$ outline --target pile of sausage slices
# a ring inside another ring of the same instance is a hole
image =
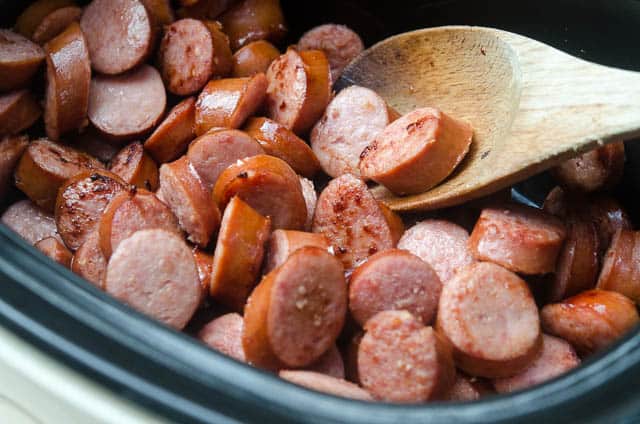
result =
[[[192,330],[202,342],[236,359],[273,372],[296,384],[350,398],[408,403],[441,400],[467,400],[531,387],[573,369],[583,359],[613,342],[639,323],[635,301],[640,301],[640,238],[620,204],[606,192],[621,180],[625,156],[623,142],[596,149],[554,169],[558,184],[540,209],[514,204],[504,192],[460,207],[419,217],[400,217],[376,200],[369,188],[374,181],[401,195],[425,191],[447,178],[471,147],[473,128],[428,104],[401,117],[369,88],[353,86],[334,94],[331,87],[347,64],[364,49],[360,37],[346,26],[327,24],[310,30],[284,53],[276,47],[287,32],[279,0],[180,0],[175,11],[168,0],[94,0],[82,9],[69,0],[37,0],[24,11],[11,30],[0,30],[0,193],[4,200],[24,194],[3,213],[2,222],[49,256],[127,305],[177,330],[194,326],[195,317],[207,309],[214,318]]]

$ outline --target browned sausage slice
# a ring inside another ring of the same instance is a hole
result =
[[[489,208],[483,209],[469,240],[469,247],[472,253],[477,260],[494,262],[515,272],[526,274],[542,274],[553,272],[556,267],[556,262],[566,236],[565,226],[558,219],[539,210],[521,205],[509,205],[504,207]]]
[[[629,214],[625,211],[617,200],[612,197],[604,195],[590,197],[587,202],[580,204],[585,207],[587,214],[595,225],[598,233],[600,256],[601,258],[611,243],[614,236],[618,230],[631,230],[632,226]]]
[[[457,371],[455,382],[446,395],[444,399],[448,401],[455,401],[459,402],[466,401],[474,401],[480,399],[481,397],[495,393],[488,383],[475,377],[468,377]]]
[[[243,77],[249,77],[259,73],[266,73],[271,62],[280,56],[280,51],[270,43],[264,40],[257,40],[246,45],[234,53],[232,59],[232,68],[231,75],[236,78]]]
[[[345,368],[341,353],[338,348],[334,345],[312,365],[305,367],[305,371],[311,371],[330,376],[335,378],[344,379],[345,377]]]
[[[144,150],[143,145],[139,142],[133,142],[121,149],[111,161],[110,167],[110,171],[117,175],[129,184],[151,191],[156,191],[159,186],[159,173],[157,164],[154,161]]]
[[[94,158],[69,147],[43,139],[32,141],[23,155],[15,171],[15,178],[16,186],[28,196],[34,203],[48,211],[53,211],[58,190],[66,180],[75,176],[85,171],[103,168],[102,164]]]
[[[107,260],[102,252],[100,244],[99,234],[97,230],[87,236],[85,241],[75,253],[71,265],[71,270],[99,288],[104,290],[104,279],[106,274],[107,264]]]
[[[112,253],[122,241],[138,231],[148,229],[162,229],[166,231],[181,235],[177,219],[170,209],[152,193],[145,190],[135,188],[130,191],[124,191],[117,194],[108,205],[101,218],[98,229],[100,234],[100,246],[106,258],[110,258]]]
[[[213,62],[214,69],[213,73],[214,77],[222,78],[230,75],[233,64],[233,58],[229,38],[223,30],[223,28],[220,22],[211,20],[204,20],[204,24],[207,26],[212,36],[214,53]]]
[[[455,372],[450,345],[430,327],[425,327],[419,320],[406,311],[384,311],[374,316],[365,325],[366,332],[360,343],[358,351],[358,374],[363,387],[379,400],[401,403],[422,402],[443,396],[455,382]]]
[[[585,356],[598,351],[613,343],[640,322],[637,310],[634,303],[627,297],[616,292],[601,290],[590,290],[573,297],[564,300],[560,303],[546,305],[541,311],[541,320],[543,328],[547,333],[562,338],[570,343],[580,355]]]
[[[239,198],[234,197],[225,210],[222,220],[215,250],[211,278],[210,292],[211,297],[223,304],[237,311],[243,311],[247,298],[256,284],[258,279],[264,255],[264,247],[269,236],[270,226],[270,220],[262,216]]]
[[[315,212],[313,224],[313,232],[322,233],[327,237],[337,257],[341,259],[346,269],[354,268],[363,260],[372,255],[395,247],[394,242],[394,237],[383,212],[363,181],[350,174],[346,174],[336,179],[332,180],[319,196]]]
[[[34,246],[35,247],[51,259],[68,268],[70,267],[71,262],[73,255],[69,249],[56,237],[48,237],[37,242]]]
[[[364,45],[358,34],[346,26],[333,24],[325,24],[316,27],[310,30],[303,35],[298,42],[297,47],[300,50],[323,50],[327,56],[331,69],[331,76],[333,82],[337,81],[345,67],[357,56],[364,50]]]
[[[314,215],[318,198],[314,183],[310,180],[304,177],[300,177],[300,181],[302,192],[305,202],[307,210],[307,219],[304,227],[305,231],[311,231],[313,222]]]
[[[213,191],[213,196],[221,210],[225,207],[232,197],[237,196],[246,202],[261,214],[271,218],[274,229],[283,229],[300,230],[304,227],[307,217],[307,210],[299,178],[287,163],[275,157],[265,155],[258,155],[241,160],[227,168],[219,177]]]
[[[406,310],[425,324],[430,324],[435,316],[442,287],[442,283],[433,268],[416,256],[403,250],[392,249],[372,255],[366,262],[355,269],[349,280],[349,307],[353,318],[362,326],[377,313],[389,310]]]
[[[0,202],[4,202],[8,193],[12,186],[13,182],[13,175],[17,164],[28,145],[29,141],[28,137],[24,136],[15,136],[11,137],[6,137],[0,141]]]
[[[189,248],[179,235],[160,229],[152,229],[137,232],[123,241],[114,252],[108,263],[105,281],[105,291],[135,309],[176,329],[183,329],[195,312],[201,300],[201,288],[193,256]]]
[[[568,189],[583,192],[591,192],[599,190],[605,190],[613,188],[621,180],[624,171],[625,153],[624,142],[618,142],[606,145],[583,154],[573,159],[568,160],[552,170],[552,174],[560,185]]]
[[[32,245],[45,238],[53,236],[57,236],[56,224],[53,215],[41,209],[29,200],[22,200],[10,205],[3,214],[1,219],[2,223],[8,227]]]
[[[413,194],[423,192],[435,186],[448,177],[462,160],[469,150],[473,135],[473,129],[466,123],[455,119],[434,108],[421,108],[413,111],[394,121],[375,137],[372,143],[363,150],[359,166],[362,177],[376,181],[396,194]]]
[[[243,345],[247,359],[251,363],[259,367],[275,370],[286,367],[304,367],[313,363],[333,346],[343,326],[347,310],[347,300],[346,285],[341,262],[321,248],[305,247],[294,252],[284,264],[267,275],[256,288],[249,298],[245,310],[244,320]]]
[[[493,380],[493,385],[498,393],[507,393],[528,388],[542,383],[565,373],[576,367],[580,364],[580,360],[571,345],[565,341],[559,338],[543,334],[542,343],[542,350],[540,356],[533,361],[531,365],[521,372],[511,377]]]
[[[195,97],[189,97],[178,104],[172,109],[145,142],[144,147],[155,160],[160,164],[170,162],[177,159],[186,151],[189,144],[195,137],[194,127],[195,119]]]
[[[419,257],[434,269],[444,284],[461,269],[474,262],[473,257],[467,246],[469,235],[465,229],[449,221],[428,219],[420,222],[407,230],[398,243],[398,248],[406,250]]]
[[[622,294],[626,296],[637,303],[640,303],[640,232],[636,232],[627,230],[619,230],[614,237],[610,246],[605,256],[601,272],[597,284],[598,289],[614,291]]]
[[[174,214],[178,219],[180,226],[188,235],[190,241],[203,248],[207,247],[214,234],[218,230],[221,218],[219,209],[214,202],[205,186],[191,166],[187,158],[184,156],[177,161],[163,165],[160,169],[160,188],[164,202],[169,206]]]
[[[267,87],[267,81],[265,75],[261,73],[252,77],[242,78],[229,78],[210,81],[201,92],[196,103],[195,126],[196,135],[202,135],[211,129],[220,127],[229,128],[238,128],[242,126],[246,119],[259,109],[264,101]]]
[[[99,160],[104,164],[108,164],[111,160],[118,152],[120,150],[118,146],[107,140],[94,129],[90,126],[80,133],[69,138],[69,145],[74,148]]]
[[[437,330],[453,343],[456,366],[471,375],[491,378],[512,376],[524,369],[535,359],[540,349],[540,324],[537,307],[525,282],[515,274],[497,265],[490,263],[475,263],[459,272],[444,284],[437,314]]]
[[[316,50],[298,52],[290,48],[287,52],[272,62],[267,72],[268,86],[266,100],[267,116],[285,126],[297,134],[302,134],[308,131],[322,115],[330,99],[331,93],[331,86],[329,66],[326,57],[323,52]]]
[[[141,0],[141,1],[149,13],[152,19],[152,21],[157,31],[161,28],[166,25],[170,25],[175,19],[173,11],[170,0]]]
[[[32,78],[45,58],[45,54],[41,48],[26,38],[9,30],[0,29],[0,92],[12,90],[25,86]]]
[[[221,316],[210,322],[202,328],[198,334],[198,338],[210,347],[241,362],[245,362],[246,360],[242,344],[243,318],[237,313],[230,313]]]
[[[187,153],[187,156],[191,164],[202,180],[208,191],[211,191],[222,172],[231,165],[242,159],[264,153],[264,151],[254,138],[239,130],[231,130],[221,129],[219,130],[212,130],[192,142]]]
[[[283,264],[292,253],[301,248],[307,246],[314,246],[327,250],[329,246],[327,239],[322,234],[278,229],[272,232],[269,241],[267,251],[267,256],[264,267],[264,273],[267,273]]]
[[[19,90],[0,95],[0,135],[15,135],[31,127],[38,119],[42,115],[42,110],[39,104],[31,93],[27,90]]]
[[[332,177],[337,177],[346,173],[360,175],[359,162],[363,150],[372,143],[377,136],[393,121],[394,117],[384,100],[376,93],[368,88],[357,86],[351,86],[341,91],[329,104],[324,114],[312,130],[310,139],[311,145],[324,171]]]
[[[93,0],[85,9],[80,22],[82,29],[86,36],[93,69],[100,73],[115,75],[132,69],[145,61],[149,56],[153,48],[155,36],[153,19],[141,1],[137,0]]]
[[[242,0],[225,12],[220,18],[226,33],[229,35],[231,47],[234,51],[240,48],[250,42],[263,39],[276,43],[282,39],[286,33],[287,29],[285,23],[284,17],[279,0]]]
[[[81,173],[66,181],[59,190],[56,202],[55,213],[57,228],[62,239],[69,249],[75,251],[84,243],[89,235],[95,231],[105,209],[109,203],[117,194],[125,189],[125,184],[118,176],[106,171],[93,170]]]
[[[307,178],[311,178],[320,170],[320,165],[314,153],[308,145],[291,131],[282,125],[274,121],[267,118],[250,118],[243,129],[260,144],[267,154],[280,158],[286,162],[299,174]]]
[[[198,271],[199,276],[202,288],[203,298],[207,297],[209,292],[213,265],[213,255],[202,250],[196,247],[192,250]]]
[[[73,0],[37,0],[30,3],[18,17],[15,26],[16,31],[26,37],[31,38],[35,30],[45,17],[57,9],[74,5]]]
[[[354,384],[343,379],[312,371],[287,370],[283,370],[278,373],[280,377],[290,382],[310,389],[340,397],[348,398],[365,401],[372,401],[373,399],[367,391]]]
[[[79,22],[83,10],[74,6],[69,7],[64,7],[56,10],[47,15],[40,23],[33,33],[32,40],[41,45],[49,41],[61,33],[73,22]]]
[[[118,140],[125,140],[139,137],[149,132],[160,120],[164,114],[166,103],[166,93],[160,75],[152,66],[144,65],[128,73],[115,76],[97,75],[91,82],[91,91],[88,114],[91,122],[96,128],[108,137]]]

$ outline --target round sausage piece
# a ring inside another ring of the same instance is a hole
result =
[[[371,144],[374,140],[393,120],[394,116],[383,99],[376,93],[368,88],[357,86],[351,86],[339,92],[328,105],[322,117],[315,125],[311,133],[310,140],[311,145],[323,169],[329,176],[336,177],[348,173],[360,176],[359,161],[364,149]]]
[[[53,215],[41,209],[29,200],[21,200],[9,206],[3,214],[1,219],[2,223],[15,232],[29,243],[33,245],[39,241],[45,238],[58,236],[55,220]]]
[[[110,165],[110,171],[117,175],[129,184],[152,192],[157,190],[159,186],[159,173],[157,164],[154,161],[144,150],[142,143],[138,142],[133,142],[121,149],[112,159]]]
[[[19,90],[0,95],[0,136],[18,134],[32,126],[42,114],[42,109],[32,93],[27,90]]]
[[[610,246],[604,258],[602,269],[597,282],[597,289],[614,291],[622,294],[626,296],[637,303],[640,303],[640,232],[636,232],[628,230],[619,230],[614,237]]]
[[[305,371],[311,371],[330,376],[335,378],[344,379],[345,377],[345,369],[343,360],[340,352],[336,345],[334,345],[312,365],[305,367]]]
[[[145,134],[155,127],[164,114],[166,103],[166,94],[160,75],[156,69],[146,64],[128,73],[116,76],[96,75],[91,82],[91,87],[88,116],[91,122],[100,132],[115,140],[124,140],[136,138]]]
[[[566,230],[564,225],[560,220],[537,209],[516,204],[502,207],[488,208],[483,209],[470,237],[468,246],[476,260],[494,262],[512,271],[530,275],[551,273],[556,269],[556,262],[566,236]]]
[[[81,173],[67,180],[58,191],[55,210],[55,215],[58,231],[66,246],[73,251],[77,250],[86,240],[89,235],[95,231],[106,207],[117,194],[126,189],[125,184],[117,175],[104,171],[93,170]]]
[[[0,29],[0,92],[14,90],[26,86],[37,71],[40,65],[45,60],[45,55],[41,47],[35,44],[23,36],[6,29]]]
[[[407,311],[385,311],[377,314],[366,323],[365,332],[358,349],[358,374],[363,387],[379,400],[401,403],[423,402],[443,396],[455,382],[455,372],[450,345],[430,327],[426,327],[416,318]]]
[[[305,231],[311,231],[318,197],[313,181],[310,180],[304,177],[300,177],[300,181],[302,192],[305,202],[307,209],[307,219],[304,227]]]
[[[137,231],[130,237],[121,242],[109,260],[105,280],[105,291],[133,308],[178,330],[183,329],[195,312],[201,300],[201,289],[196,267],[192,253],[182,238],[174,233],[159,229]]]
[[[22,191],[37,205],[48,211],[53,211],[55,206],[56,198],[59,189],[66,180],[86,171],[103,169],[102,163],[93,158],[72,148],[44,139],[39,139],[30,143],[22,157],[15,171],[15,177],[16,187]]]
[[[467,123],[455,119],[434,108],[421,108],[404,115],[389,125],[374,138],[373,142],[362,151],[359,167],[363,178],[371,179],[384,186],[397,195],[421,193],[437,185],[450,175],[466,155],[472,142],[473,130]]]
[[[243,77],[249,77],[261,73],[266,73],[271,62],[280,56],[280,51],[270,43],[264,40],[257,40],[246,45],[234,53],[232,59],[232,68],[231,75],[236,78]]]
[[[74,148],[99,160],[104,164],[108,164],[111,160],[119,151],[119,146],[116,145],[107,140],[93,128],[89,127],[80,133],[69,138],[69,145]]]
[[[610,189],[617,185],[621,179],[624,171],[625,153],[624,142],[620,142],[612,143],[585,153],[575,158],[569,160],[563,163],[552,170],[552,174],[560,185],[570,190],[582,192],[590,192]]]
[[[69,268],[70,266],[73,255],[69,249],[56,237],[48,237],[37,242],[34,246],[36,248],[47,256],[65,267]]]
[[[287,367],[304,367],[313,363],[333,346],[344,324],[347,310],[347,300],[346,285],[341,262],[321,248],[305,247],[294,252],[284,264],[267,275],[251,294],[246,305],[244,319],[243,345],[248,362],[260,367],[275,370]]]
[[[86,237],[85,241],[75,252],[71,265],[71,270],[99,288],[104,290],[104,280],[106,273],[107,265],[107,261],[102,252],[100,245],[99,232],[96,230]]]
[[[346,174],[331,181],[319,196],[313,220],[313,232],[324,234],[333,248],[335,256],[341,259],[346,269],[355,268],[361,261],[378,252],[384,251],[395,247],[394,236],[383,212],[364,182],[351,174]]]
[[[268,117],[290,129],[297,134],[304,134],[320,119],[331,98],[331,82],[328,62],[324,53],[318,50],[299,52],[290,48],[287,52],[272,62],[267,71],[268,86],[266,96],[266,108]]]
[[[599,243],[599,257],[602,258],[607,249],[610,245],[614,236],[618,230],[632,230],[632,225],[631,220],[629,215],[616,199],[607,195],[591,196],[587,202],[581,203],[586,209],[586,213],[595,225],[598,233]]]
[[[565,341],[559,338],[543,334],[542,339],[542,350],[540,356],[533,361],[530,366],[521,372],[511,377],[493,380],[493,385],[498,393],[508,393],[528,388],[540,384],[565,373],[580,365],[580,360],[571,345]]]
[[[11,136],[0,139],[0,203],[5,203],[7,196],[13,185],[13,175],[17,164],[28,145],[29,141],[28,136]]]
[[[300,175],[311,179],[320,169],[320,165],[316,156],[309,146],[301,139],[290,130],[278,123],[267,118],[250,118],[243,129],[260,144],[264,150],[266,154],[280,158],[286,162]]]
[[[93,0],[85,9],[80,22],[83,31],[86,37],[93,69],[102,74],[114,75],[122,73],[132,69],[146,61],[152,51],[155,37],[153,19],[141,1],[137,0]]]
[[[271,224],[270,220],[262,216],[238,197],[234,197],[225,210],[222,220],[214,254],[209,293],[215,300],[237,311],[242,312],[248,297],[257,283],[264,255],[264,248],[269,235]]]
[[[266,155],[258,155],[241,160],[227,168],[220,176],[214,187],[213,196],[220,209],[224,209],[232,197],[237,196],[248,204],[263,216],[270,217],[274,229],[281,229],[300,230],[304,227],[307,217],[307,210],[299,178],[287,163],[277,158]]]
[[[250,42],[263,39],[276,43],[282,39],[286,33],[287,29],[285,23],[284,17],[279,0],[243,0],[235,4],[220,16],[220,20],[225,30],[229,37],[232,50],[237,50]]]
[[[475,377],[471,378],[457,371],[455,382],[446,395],[444,399],[448,401],[454,401],[458,402],[473,401],[480,399],[481,397],[495,393],[488,383]]]
[[[354,384],[343,379],[312,371],[288,370],[283,370],[278,373],[280,377],[290,382],[310,389],[340,397],[348,398],[365,401],[372,401],[373,399],[367,391]]]
[[[208,295],[209,290],[210,286],[213,263],[213,255],[200,249],[196,246],[192,251],[196,264],[202,288],[203,296],[204,300]]]
[[[205,249],[219,227],[221,218],[219,209],[215,204],[205,186],[189,163],[188,158],[184,156],[177,161],[163,165],[160,169],[160,188],[163,199],[178,219],[180,226],[188,235],[188,240]]]
[[[170,162],[179,158],[187,149],[190,143],[195,137],[194,127],[195,119],[195,97],[189,97],[176,105],[167,115],[145,142],[144,145],[145,150],[160,164]]]
[[[260,108],[264,101],[267,87],[267,81],[265,75],[261,73],[252,77],[242,78],[229,78],[210,81],[200,93],[196,104],[195,125],[195,133],[200,136],[213,128],[240,128],[248,117],[252,115]]]
[[[460,271],[444,285],[437,314],[437,330],[453,344],[456,366],[470,375],[492,378],[512,376],[524,369],[536,358],[540,348],[540,324],[537,307],[525,282],[515,274],[497,265],[490,263],[475,263]]]
[[[590,290],[564,300],[559,303],[546,305],[541,311],[540,316],[543,329],[547,333],[561,338],[569,342],[581,356],[586,356],[605,348],[621,337],[640,322],[637,310],[633,301],[620,293],[604,290]]]
[[[49,41],[57,36],[61,33],[73,22],[79,22],[83,10],[76,6],[71,6],[54,10],[43,19],[33,33],[32,40],[41,45]]]
[[[419,257],[431,266],[444,284],[460,270],[474,262],[473,257],[467,246],[469,235],[465,229],[453,223],[443,220],[427,219],[416,224],[405,232],[398,244],[398,249],[404,249]]]
[[[324,24],[311,29],[304,34],[297,43],[298,50],[322,50],[326,55],[330,64],[332,81],[336,82],[342,73],[343,69],[356,57],[364,50],[364,45],[359,35],[345,25],[329,24]]]
[[[38,26],[47,15],[58,9],[66,7],[73,6],[73,0],[37,0],[30,3],[18,17],[15,24],[15,30],[20,34],[26,37],[31,38],[34,32]]]
[[[264,151],[257,141],[242,131],[230,129],[221,129],[217,130],[212,130],[193,141],[189,147],[187,156],[191,164],[202,180],[207,190],[211,191],[214,187],[220,175],[231,165],[242,159],[264,153]]]
[[[327,250],[329,246],[327,239],[322,234],[278,229],[273,231],[269,239],[267,251],[267,257],[265,263],[263,272],[267,273],[283,264],[292,253],[301,248],[307,246],[313,246]]]
[[[244,351],[242,345],[243,317],[237,313],[228,313],[217,318],[210,322],[202,328],[198,334],[198,338],[210,347],[241,362],[246,362]]]
[[[442,286],[440,279],[432,268],[418,257],[408,252],[402,250],[392,249],[373,255],[363,264],[354,270],[349,281],[349,308],[354,319],[362,326],[377,313],[389,310],[406,310],[423,323],[427,325],[431,323],[435,317]]]

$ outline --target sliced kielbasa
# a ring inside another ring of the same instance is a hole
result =
[[[75,252],[71,265],[71,270],[99,288],[104,290],[104,279],[106,274],[107,264],[107,260],[104,256],[100,244],[99,232],[95,230],[85,238],[84,242]]]
[[[456,379],[454,384],[447,393],[444,399],[448,401],[464,402],[467,401],[474,401],[491,394],[495,392],[485,380],[474,377],[469,377],[457,371],[456,375]]]
[[[41,45],[49,41],[57,36],[65,30],[68,26],[74,22],[79,22],[82,12],[82,8],[71,6],[54,10],[43,19],[33,33],[32,40]]]
[[[243,77],[249,77],[259,73],[266,73],[271,62],[280,56],[280,51],[270,43],[264,40],[257,40],[246,45],[234,53],[232,59],[232,68],[231,75],[236,78]]]
[[[341,353],[335,344],[313,364],[304,368],[304,370],[316,372],[336,378],[343,379],[345,378],[345,368]]]
[[[149,13],[152,19],[152,22],[156,31],[159,31],[164,25],[170,25],[175,19],[170,0],[141,0],[141,1]]]
[[[282,10],[280,6],[280,0],[242,0],[230,8],[223,14],[219,18],[227,34],[229,35],[231,47],[234,51],[253,41],[264,39],[274,43],[276,43],[283,38],[287,30]]]
[[[242,344],[243,318],[237,313],[228,313],[217,318],[210,322],[202,328],[198,334],[198,338],[207,345],[216,350],[241,362],[245,362],[246,360]]]
[[[213,263],[213,255],[200,249],[196,247],[192,250],[195,260],[202,288],[203,298],[207,297],[209,292],[210,286]]]
[[[281,378],[300,386],[310,389],[340,397],[348,398],[365,401],[372,401],[373,399],[368,392],[355,384],[342,379],[321,373],[312,371],[292,370],[283,370],[278,373]]]
[[[290,255],[297,250],[306,246],[315,246],[326,250],[330,247],[325,236],[321,234],[278,229],[273,231],[268,242],[267,255],[264,268],[264,273],[267,273],[283,264]]]
[[[90,127],[80,133],[69,138],[69,145],[74,148],[99,160],[104,164],[108,164],[120,149],[117,145],[111,142],[101,135],[94,128]]]
[[[624,295],[637,303],[640,303],[640,232],[625,230],[619,230],[615,235],[607,252],[604,258],[602,269],[597,282],[598,289],[615,291]]]
[[[16,20],[15,28],[18,33],[26,37],[31,38],[38,26],[49,14],[58,9],[75,5],[74,4],[73,0],[38,0],[31,2],[24,10]]]
[[[305,202],[307,210],[307,219],[305,223],[304,230],[307,231],[311,231],[313,222],[314,215],[318,198],[318,195],[315,189],[314,182],[304,177],[300,177],[300,181],[302,192]]]
[[[13,175],[17,164],[28,145],[29,141],[28,137],[24,136],[9,136],[11,137],[6,137],[0,141],[0,204],[4,203],[9,192],[13,184]]]
[[[154,192],[159,188],[159,175],[158,166],[155,162],[145,151],[143,145],[139,142],[133,142],[121,149],[112,159],[110,163],[110,171],[117,175],[129,184]]]
[[[39,208],[31,200],[21,200],[9,206],[3,214],[1,219],[2,223],[15,232],[29,243],[33,245],[39,241],[47,237],[58,236],[55,220],[53,215]]]
[[[24,37],[9,30],[4,29],[0,29],[0,92],[14,90],[26,86],[37,71],[41,64],[45,60],[45,55],[41,47]]]
[[[615,142],[590,151],[563,163],[552,170],[552,174],[560,185],[570,190],[582,192],[590,192],[610,189],[617,185],[623,176],[625,157],[625,150],[623,142]]]
[[[42,114],[42,109],[32,93],[25,89],[2,94],[0,94],[0,136],[9,135],[16,135],[32,126]]]
[[[53,260],[66,267],[69,269],[73,255],[69,249],[56,237],[47,237],[37,242],[34,246],[36,248]]]
[[[194,127],[195,119],[195,97],[189,97],[176,105],[167,115],[145,142],[144,147],[155,160],[160,164],[170,162],[179,158],[187,149],[190,143],[195,137]]]

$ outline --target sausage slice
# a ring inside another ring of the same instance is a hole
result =
[[[614,342],[639,323],[640,319],[634,303],[627,297],[616,292],[601,290],[590,290],[564,300],[559,303],[546,305],[541,311],[540,317],[544,331],[568,341],[582,357],[603,349]]]
[[[155,36],[153,18],[140,0],[93,0],[85,9],[80,22],[81,27],[86,37],[93,69],[100,73],[112,75],[123,73],[134,68],[144,62],[150,55],[153,48]]]
[[[271,62],[280,56],[280,52],[277,48],[267,41],[263,40],[259,40],[250,43],[241,48],[233,54],[232,61],[232,68],[231,75],[236,78],[243,77],[249,77],[261,73],[266,73]]]
[[[196,135],[201,135],[213,128],[219,127],[232,128],[240,128],[248,117],[254,114],[261,106],[265,98],[267,83],[265,75],[260,73],[252,77],[242,78],[229,78],[210,81],[201,92],[196,103],[195,126]]]
[[[198,338],[210,347],[241,362],[246,362],[244,351],[242,345],[243,317],[237,313],[228,313],[217,318],[210,322],[202,328],[198,334]]]
[[[394,121],[375,137],[372,143],[363,150],[359,166],[361,175],[365,178],[374,180],[398,195],[421,193],[437,185],[449,176],[469,151],[473,135],[473,129],[466,123],[455,119],[434,108],[421,108],[413,111]]]
[[[189,97],[176,105],[167,115],[145,142],[144,147],[155,160],[160,164],[170,162],[177,159],[186,151],[189,144],[195,137],[194,127],[195,119],[195,97]]]
[[[188,240],[203,248],[206,248],[214,234],[218,230],[221,218],[219,209],[212,200],[209,192],[189,163],[188,159],[184,156],[177,161],[163,165],[160,169],[160,188],[163,199],[178,219],[180,226],[188,235]]]
[[[297,134],[302,134],[308,131],[322,115],[330,99],[331,93],[331,84],[328,61],[324,53],[318,50],[299,52],[290,48],[287,52],[272,62],[266,74],[268,82],[266,100],[267,116],[285,126]]]
[[[9,30],[4,29],[0,29],[0,92],[8,91],[21,88],[27,85],[37,71],[41,64],[45,60],[45,55],[41,47],[24,37]]]
[[[264,155],[258,155],[241,160],[230,166],[221,174],[216,183],[213,192],[213,196],[220,209],[224,209],[232,197],[237,196],[247,203],[262,215],[271,218],[274,229],[281,229],[300,230],[304,227],[307,217],[307,210],[299,178],[287,163],[275,157]]]
[[[264,255],[264,247],[269,235],[271,223],[269,219],[262,216],[248,205],[237,197],[234,197],[224,211],[214,255],[211,277],[210,293],[211,297],[223,304],[237,311],[243,312],[247,298],[256,284],[258,279]]]
[[[201,288],[193,256],[189,248],[178,234],[159,229],[151,229],[137,232],[119,244],[108,263],[105,281],[105,291],[133,308],[178,330],[183,329],[195,312],[201,300]]]
[[[300,181],[302,192],[305,202],[307,210],[307,219],[304,227],[305,231],[311,231],[313,222],[314,215],[318,198],[314,183],[310,180],[304,177],[300,177]]]
[[[379,205],[363,181],[350,174],[346,174],[331,181],[319,196],[313,222],[313,232],[324,234],[328,239],[337,258],[341,259],[346,269],[355,268],[361,261],[378,252],[384,251],[395,247],[393,234],[384,214]]]
[[[334,345],[312,365],[305,367],[305,371],[311,371],[330,376],[335,378],[344,379],[345,377],[345,368],[341,353],[338,348]]]
[[[640,232],[636,232],[628,230],[619,230],[614,237],[610,246],[605,256],[601,272],[597,282],[598,289],[615,291],[624,295],[637,303],[640,303]]]
[[[523,370],[533,361],[540,351],[540,324],[537,307],[525,282],[515,274],[497,265],[490,263],[475,263],[465,268],[444,284],[437,314],[437,330],[453,344],[456,366],[471,375],[492,378],[512,376]]]
[[[560,185],[570,190],[582,192],[590,192],[610,189],[619,183],[623,175],[625,158],[625,150],[623,142],[615,142],[590,151],[563,163],[552,170],[552,174]]]
[[[418,257],[406,251],[392,249],[373,255],[363,264],[354,270],[349,281],[349,307],[353,318],[362,326],[377,313],[389,310],[406,310],[423,323],[427,325],[433,321],[438,306],[442,285],[440,279],[432,268]]]
[[[282,39],[286,33],[287,29],[285,23],[284,17],[279,0],[242,0],[230,8],[220,16],[220,20],[224,28],[229,37],[232,50],[237,50],[250,42],[263,39],[276,43]]]
[[[7,195],[13,184],[13,175],[17,164],[28,145],[29,141],[28,137],[24,136],[14,136],[10,137],[6,137],[0,141],[0,202],[3,204],[7,197]]]
[[[43,19],[33,33],[32,40],[41,45],[49,41],[57,36],[61,33],[73,22],[79,22],[83,10],[76,6],[71,6],[54,10]]]
[[[362,386],[378,400],[402,403],[422,402],[444,396],[455,381],[455,371],[450,344],[430,327],[425,327],[421,321],[406,311],[385,311],[377,314],[366,323],[365,328],[366,332],[360,343],[358,350],[358,373]]]
[[[318,391],[330,394],[335,396],[365,401],[372,401],[373,399],[367,391],[354,384],[343,379],[312,371],[288,370],[283,370],[278,373],[280,377],[294,384]]]
[[[55,212],[56,224],[60,235],[67,247],[73,251],[77,250],[86,240],[89,235],[95,231],[105,209],[111,200],[119,193],[125,189],[125,184],[117,175],[104,171],[93,170],[81,173],[66,181],[59,190],[56,202]]]
[[[455,382],[446,395],[444,400],[451,401],[455,401],[459,402],[466,401],[474,401],[491,394],[495,392],[486,381],[475,377],[469,377],[457,371]]]
[[[211,278],[213,263],[213,255],[200,249],[196,247],[192,251],[194,256],[202,288],[203,298],[206,298],[208,295],[211,282]]]
[[[320,170],[320,165],[314,153],[308,145],[291,131],[282,125],[274,121],[267,118],[250,118],[243,129],[260,144],[264,150],[266,154],[280,158],[286,162],[299,174],[307,178],[311,178]]]
[[[27,89],[0,94],[0,135],[14,135],[18,134],[32,126],[42,114],[42,110],[39,104],[32,94]]]
[[[45,238],[58,236],[57,232],[55,220],[52,214],[41,209],[29,200],[21,200],[9,206],[3,214],[1,219],[2,223],[15,232],[32,245]]]
[[[39,139],[30,143],[22,157],[15,171],[15,181],[17,187],[39,206],[48,211],[53,211],[58,190],[66,180],[86,171],[103,169],[102,164],[97,160],[72,148],[44,139]]]
[[[322,234],[278,229],[272,232],[268,242],[267,255],[264,268],[264,273],[267,273],[283,264],[292,253],[301,248],[307,246],[313,246],[327,250],[329,246],[327,239]]]
[[[483,209],[469,240],[469,247],[476,260],[494,262],[512,271],[527,274],[542,274],[553,272],[556,267],[556,262],[566,236],[566,229],[562,222],[554,217],[536,209],[520,205],[509,205],[504,207]]]
[[[56,237],[48,237],[37,242],[34,246],[36,248],[53,260],[66,267],[69,269],[73,255],[69,249]]]
[[[305,247],[293,253],[284,264],[267,275],[251,294],[246,305],[244,319],[243,346],[248,361],[256,366],[273,370],[288,367],[302,367],[312,364],[333,346],[344,324],[347,308],[346,284],[341,262],[321,248]]]
[[[150,66],[144,65],[128,73],[116,76],[96,75],[91,82],[91,91],[88,114],[90,121],[100,132],[115,140],[127,140],[143,136],[156,126],[164,114],[166,103],[166,93],[159,72]]]
[[[143,145],[139,142],[133,142],[121,149],[112,159],[110,165],[110,171],[117,175],[129,184],[151,191],[156,191],[159,186],[159,173],[157,164],[154,161],[144,150]]]
[[[18,17],[15,26],[16,31],[26,37],[31,38],[34,32],[38,26],[47,15],[58,9],[65,7],[73,6],[73,0],[37,0],[30,3]]]
[[[100,246],[100,242],[99,233],[97,229],[86,237],[84,243],[76,250],[71,265],[71,270],[99,288],[104,290],[104,279],[106,274],[107,264],[107,260],[104,255]]]

